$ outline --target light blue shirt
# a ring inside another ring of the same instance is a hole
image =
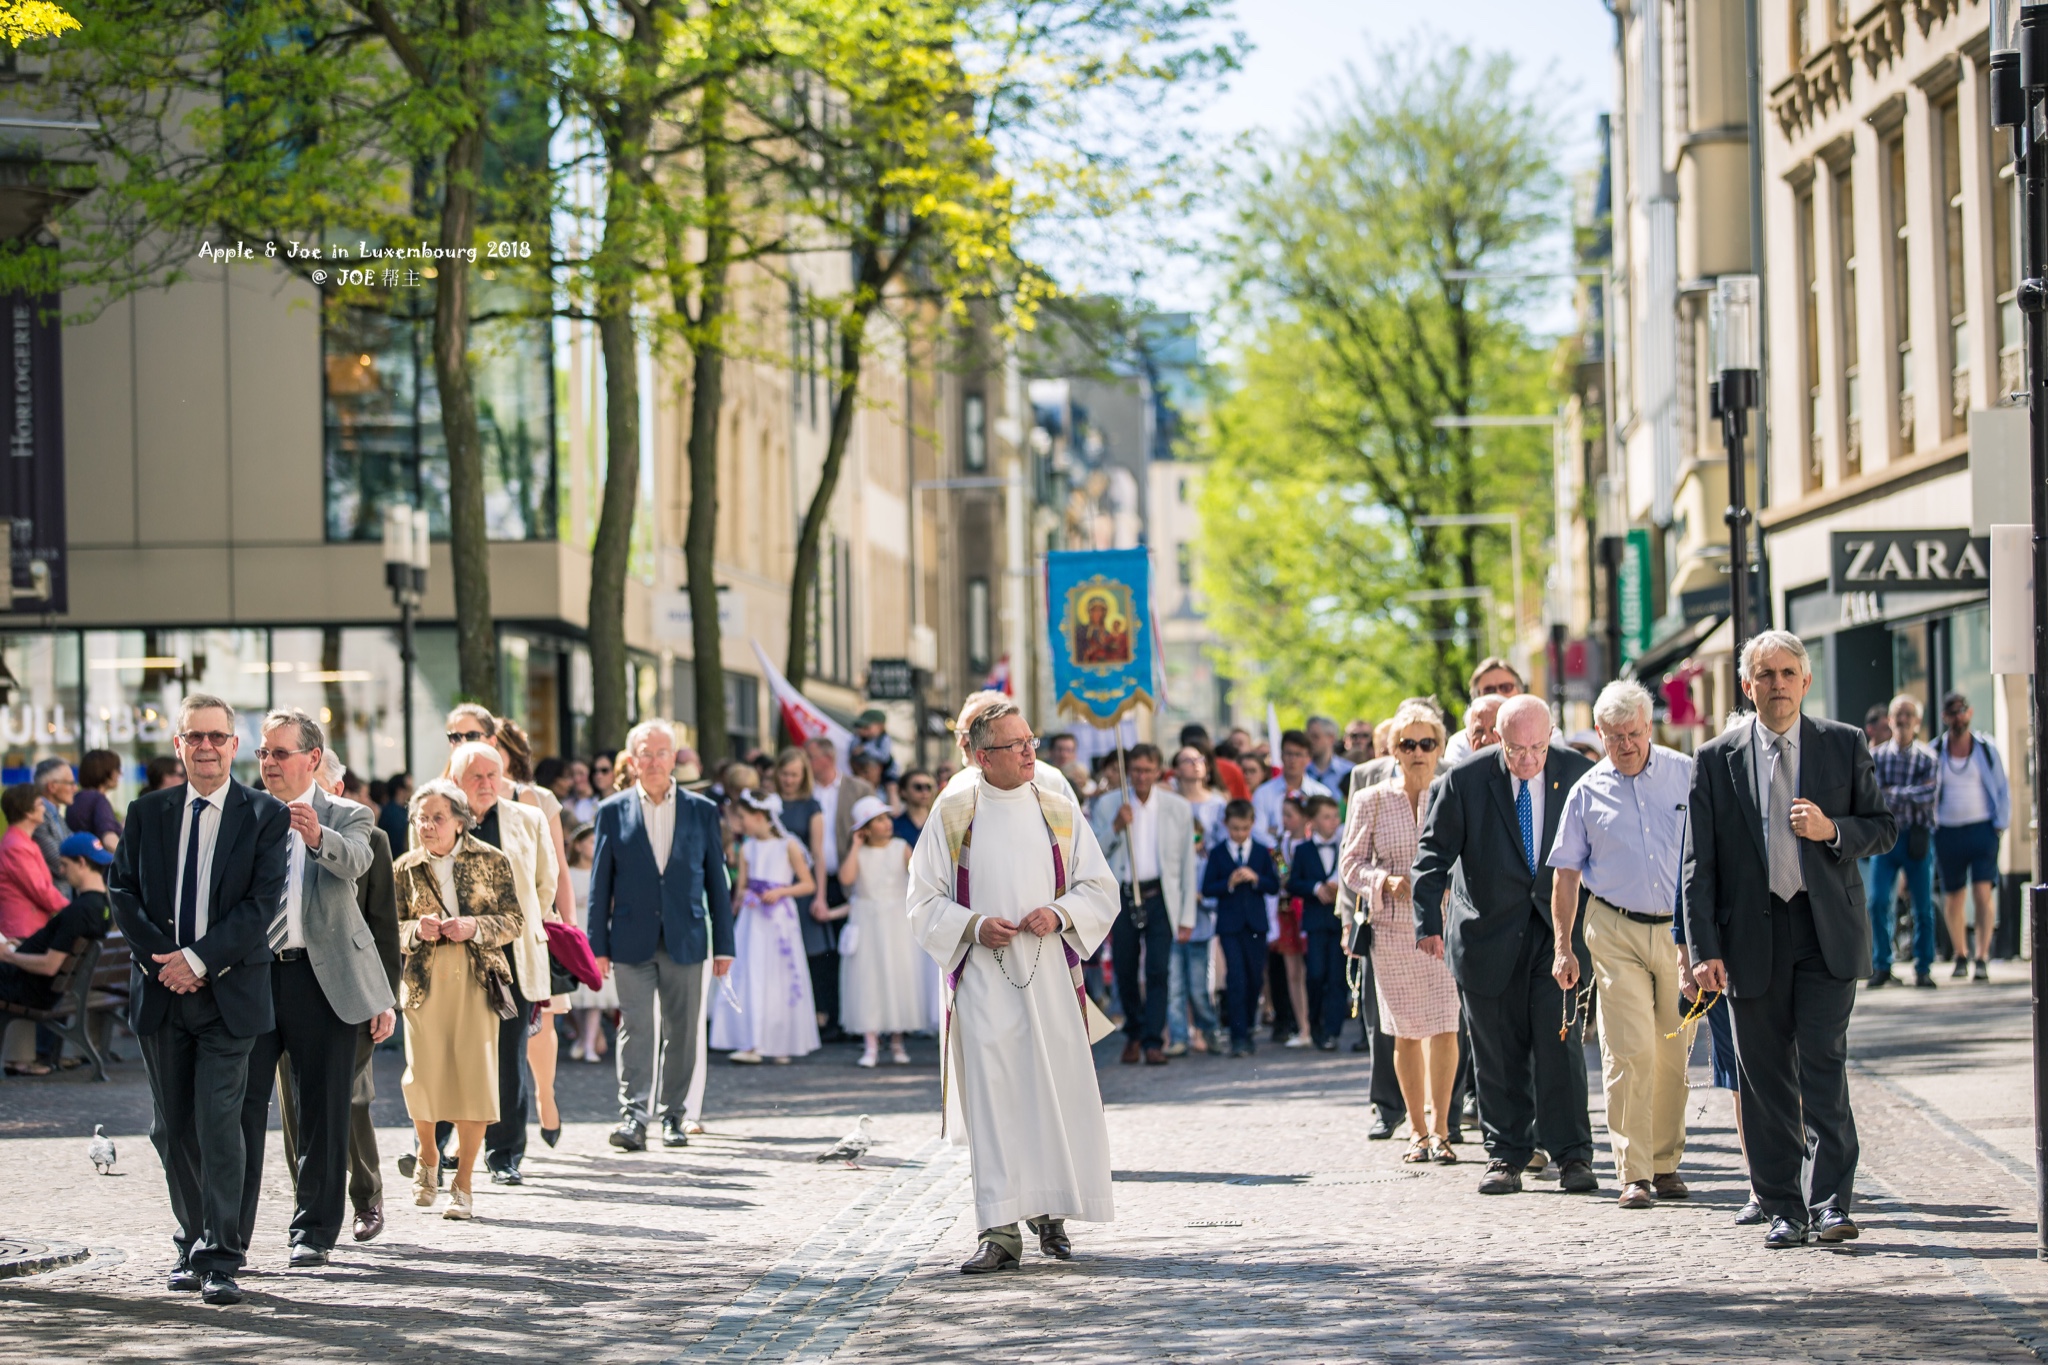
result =
[[[1566,795],[1550,860],[1552,867],[1579,871],[1589,892],[1611,906],[1639,914],[1662,916],[1673,914],[1683,850],[1694,760],[1674,750],[1653,744],[1646,766],[1633,778],[1622,775],[1608,759],[1597,764]]]

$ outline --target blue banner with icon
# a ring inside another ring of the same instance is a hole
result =
[[[1056,708],[1099,728],[1114,725],[1139,704],[1154,707],[1155,647],[1149,588],[1149,553],[1144,547],[1118,550],[1049,552],[1046,567],[1049,651]]]

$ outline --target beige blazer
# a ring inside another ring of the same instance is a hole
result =
[[[510,942],[520,994],[531,1002],[549,999],[551,982],[544,919],[550,919],[559,875],[545,816],[537,807],[502,798],[496,804],[502,849],[512,869],[514,888],[523,915],[519,936]]]

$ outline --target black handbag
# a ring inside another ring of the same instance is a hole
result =
[[[1369,916],[1369,908],[1361,902],[1357,906],[1358,911],[1352,933],[1349,951],[1352,956],[1364,958],[1370,955],[1374,939],[1374,931]]]
[[[487,999],[500,1019],[509,1020],[517,1016],[519,1011],[510,982],[504,978],[487,974],[483,979]]]

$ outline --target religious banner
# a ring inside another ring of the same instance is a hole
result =
[[[0,512],[10,530],[12,592],[0,594],[0,612],[41,615],[68,612],[68,584],[61,354],[62,336],[56,296],[14,295],[6,297],[13,408],[5,479],[0,481],[0,496],[7,500]]]
[[[1049,638],[1056,708],[1097,727],[1112,726],[1138,705],[1154,706],[1154,651],[1147,550],[1136,548],[1122,550],[1049,552],[1046,570]]]

